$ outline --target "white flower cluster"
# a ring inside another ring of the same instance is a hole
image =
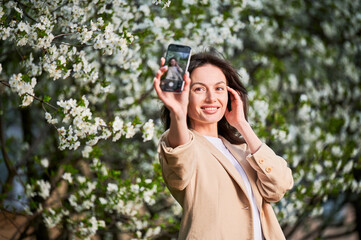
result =
[[[88,221],[80,222],[79,227],[79,232],[81,235],[83,239],[90,239],[90,237],[94,236],[99,228],[104,228],[105,226],[105,222],[102,220],[97,220],[93,215]]]
[[[72,124],[68,128],[62,127],[58,129],[60,144],[59,148],[62,150],[66,149],[75,150],[80,146],[80,139],[87,139],[86,144],[82,152],[83,157],[88,158],[93,149],[92,147],[97,144],[100,139],[108,139],[113,133],[113,141],[119,140],[123,135],[127,138],[131,138],[140,130],[139,126],[129,122],[125,124],[117,115],[110,128],[112,131],[109,130],[107,125],[103,119],[96,117],[92,122],[92,113],[88,107],[89,103],[84,95],[81,103],[77,103],[77,101],[73,99],[65,100],[61,100],[56,103],[62,108],[65,115],[62,122],[67,123],[71,121]],[[149,120],[142,128],[144,141],[152,139],[154,134],[154,125],[153,120]],[[50,114],[46,114],[46,118],[49,123],[57,123],[57,119],[52,119]],[[92,139],[88,137],[92,135]]]
[[[64,216],[69,216],[69,211],[65,209],[61,209],[61,211],[57,213],[52,208],[48,208],[50,209],[45,210],[42,215],[44,220],[44,222],[47,228],[52,228],[56,226],[60,223]]]
[[[72,173],[66,172],[62,175],[62,179],[66,180],[68,183],[72,184],[73,183],[73,179],[71,174]]]
[[[49,73],[49,77],[55,80],[62,78],[65,79],[70,76],[71,72],[71,69],[67,69],[66,64],[73,61],[77,58],[80,53],[78,53],[76,47],[70,47],[64,44],[61,44],[60,47],[53,45],[49,48],[47,52],[41,60],[42,67],[45,71]]]
[[[182,214],[182,210],[183,210],[181,206],[178,202],[174,201],[171,208],[173,213],[175,216],[179,216],[179,218]]]
[[[154,196],[157,188],[154,185],[151,190],[144,187],[140,187],[141,180],[137,179],[136,183],[132,184],[128,187],[119,187],[119,183],[110,182],[104,186],[105,193],[105,197],[96,197],[95,193],[96,187],[96,182],[92,182],[81,176],[74,177],[68,172],[63,173],[63,179],[72,184],[76,179],[76,185],[77,193],[71,194],[68,199],[69,203],[76,212],[81,213],[87,213],[92,212],[97,203],[101,205],[107,213],[113,214],[115,213],[121,216],[126,216],[130,218],[133,223],[132,225],[124,225],[119,222],[118,221],[117,226],[122,229],[137,229],[137,231],[145,231],[146,238],[159,234],[161,228],[151,228],[146,221],[138,220],[138,215],[143,206],[141,201],[145,201],[149,204],[154,204]],[[96,220],[96,216],[93,216],[88,222],[83,220],[77,226],[76,230],[84,239],[95,234],[99,227],[105,227],[105,222],[101,220]],[[93,159],[91,166],[92,171],[96,171],[104,176],[108,176],[108,170],[102,162],[98,159]],[[56,222],[56,218],[52,215],[51,218],[45,220],[51,223]],[[130,195],[135,196],[135,199],[131,201],[126,200]],[[152,181],[149,179],[144,182],[150,185]],[[49,226],[53,226],[50,223]]]
[[[127,46],[128,42],[126,38],[120,37],[114,31],[114,25],[110,23],[105,27],[104,34],[99,34],[94,38],[95,44],[92,46],[96,49],[104,49],[104,53],[108,55],[112,55],[117,49],[119,49],[123,52],[125,52],[128,48]],[[126,33],[126,37],[132,41],[134,38],[130,33]],[[92,24],[92,30],[96,28],[96,24]],[[85,30],[86,34],[89,31]],[[82,34],[83,36],[84,34],[84,30]],[[98,19],[98,24],[100,24],[99,21]]]
[[[72,194],[71,196],[70,194],[68,201],[69,199],[70,204],[76,212],[82,212],[87,210],[91,210],[95,208],[94,202],[96,198],[97,197],[93,194],[89,195],[91,196],[85,198],[84,194],[86,194],[86,191],[93,191],[94,189],[87,188],[89,189],[84,191],[79,195],[82,195],[78,197]]]
[[[116,116],[112,126],[113,127],[113,131],[114,135],[112,140],[115,141],[119,140],[122,135],[124,134],[124,129],[123,131],[124,126],[124,122],[117,116]]]
[[[102,177],[103,176],[108,176],[108,170],[104,163],[103,163],[97,158],[93,158],[93,161],[91,165],[90,165],[93,170],[100,173]]]
[[[156,5],[158,5],[162,3],[163,3],[163,9],[166,8],[168,8],[170,5],[171,4],[171,0],[156,0],[152,0],[152,3]],[[162,2],[164,1],[164,3]]]
[[[26,70],[27,68],[27,74],[31,77],[37,77],[41,75],[42,73],[42,68],[39,64],[34,62],[34,60],[33,53],[30,53],[27,59],[23,62],[21,64]]]
[[[2,6],[0,6],[0,17],[1,19],[4,14],[4,11]]]
[[[49,197],[50,193],[51,186],[49,182],[42,179],[39,180],[38,179],[34,185],[28,184],[26,186],[26,195],[29,197],[33,197],[38,195],[44,199],[46,199]]]
[[[67,149],[65,148],[76,150],[80,145],[80,139],[85,139],[89,135],[94,135],[98,134],[98,128],[101,126],[106,126],[105,121],[99,118],[95,118],[94,124],[91,122],[92,118],[92,113],[88,107],[89,103],[87,99],[83,95],[82,102],[78,104],[76,100],[72,99],[66,100],[61,100],[57,102],[57,105],[61,107],[65,116],[62,121],[66,123],[72,120],[72,123],[67,130],[63,127],[58,129],[60,144],[59,148],[62,150]],[[111,135],[110,131],[105,129],[99,137],[105,139]],[[97,143],[93,141],[93,145]]]
[[[152,189],[144,189],[143,194],[143,200],[149,205],[154,205],[155,203],[156,202],[154,197],[157,191],[156,186],[155,184]]]
[[[127,200],[127,195],[131,193],[132,191],[134,194],[134,186],[131,192],[127,192],[129,190],[124,187],[118,188],[118,186],[112,183],[108,183],[107,188],[107,199],[102,198],[102,204],[106,204],[105,209],[106,211],[111,213],[115,212],[119,215],[123,215],[131,217],[135,217],[138,212],[137,210],[139,210],[142,206],[140,201],[139,198],[134,200],[135,201],[125,201],[126,198]]]
[[[251,121],[256,121],[256,119],[258,124],[258,121],[260,125],[264,126],[266,122],[266,119],[268,115],[269,111],[269,107],[268,103],[264,100],[260,100],[256,99],[257,100],[254,100],[252,105],[251,107],[251,111],[249,111],[250,122]]]
[[[147,141],[152,139],[154,135],[154,124],[153,119],[148,120],[145,124],[144,123],[142,130],[143,128],[143,141]]]
[[[272,129],[271,132],[272,136],[276,139],[284,144],[290,142],[291,138],[291,136],[287,134],[287,132],[283,130],[277,129]]]
[[[26,79],[29,78],[25,75],[23,75],[20,73],[16,74],[13,74],[10,78],[9,83],[11,88],[14,92],[18,93],[18,95],[22,97],[22,102],[21,106],[25,107],[26,106],[30,105],[33,101],[34,92],[34,88],[36,84],[37,83],[36,78]]]
[[[142,233],[139,229],[136,233],[136,236],[140,239],[151,239],[157,235],[161,232],[161,228],[162,227],[158,226],[154,228],[144,227],[141,229],[147,229],[147,230],[144,235],[143,237],[142,235]]]
[[[49,124],[57,124],[58,122],[59,121],[55,118],[53,118],[51,114],[47,112],[45,114],[45,118]]]
[[[52,33],[54,26],[50,20],[47,16],[40,16],[38,20],[39,21],[32,25],[25,21],[21,21],[17,22],[16,21],[12,21],[7,28],[0,26],[0,35],[2,36],[2,40],[6,40],[10,37],[10,40],[15,40],[18,46],[23,46],[28,45],[36,49],[46,49],[50,47],[52,42],[55,37]],[[14,1],[9,1],[6,5],[7,9],[13,8],[20,13],[20,17],[23,18],[23,11],[17,7],[17,3]],[[3,15],[3,7],[0,11]]]

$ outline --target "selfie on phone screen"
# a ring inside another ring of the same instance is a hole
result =
[[[161,88],[163,91],[180,92],[183,90],[184,82],[183,76],[187,70],[190,54],[191,48],[187,46],[180,45],[170,44],[167,51],[166,62],[167,67],[168,65],[168,71],[163,76],[161,82]]]

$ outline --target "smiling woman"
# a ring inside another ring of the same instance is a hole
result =
[[[286,191],[292,187],[293,183],[292,173],[284,159],[278,156],[264,143],[257,137],[247,120],[247,93],[239,79],[236,71],[228,62],[210,53],[200,53],[192,56],[189,68],[190,76],[186,73],[184,89],[182,93],[163,92],[159,85],[161,76],[167,71],[167,67],[161,67],[154,80],[154,87],[159,97],[165,105],[162,112],[162,116],[167,130],[161,138],[159,146],[159,155],[164,180],[171,193],[183,208],[183,213],[179,239],[285,239],[275,215],[269,202],[275,202],[281,199]],[[163,57],[160,65],[165,65]]]

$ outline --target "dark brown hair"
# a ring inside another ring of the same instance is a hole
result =
[[[217,67],[221,69],[226,78],[228,86],[239,92],[241,98],[243,102],[243,106],[246,120],[247,120],[247,111],[248,101],[247,92],[245,88],[241,82],[240,83],[239,75],[236,70],[232,67],[230,63],[218,56],[214,53],[208,52],[203,52],[192,55],[189,66],[188,70],[190,75],[197,68],[207,64],[210,64]],[[233,144],[240,144],[245,142],[243,138],[241,138],[240,134],[235,128],[230,125],[224,116],[218,123],[218,134],[222,136],[226,139]],[[161,119],[163,123],[166,130],[170,128],[170,112],[164,105],[161,110]],[[187,117],[187,123],[188,127],[190,126],[189,119]],[[228,98],[229,105],[230,107],[230,99]]]

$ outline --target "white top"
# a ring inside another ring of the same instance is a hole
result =
[[[244,170],[237,160],[235,158],[226,147],[223,143],[221,139],[216,137],[204,136],[207,140],[213,144],[219,151],[223,153],[226,157],[233,165],[239,173],[241,175],[242,179],[243,180],[250,200],[253,218],[254,234],[254,239],[257,240],[264,240],[264,239],[261,226],[259,210],[258,210],[257,206],[252,190],[250,183],[246,174]]]

